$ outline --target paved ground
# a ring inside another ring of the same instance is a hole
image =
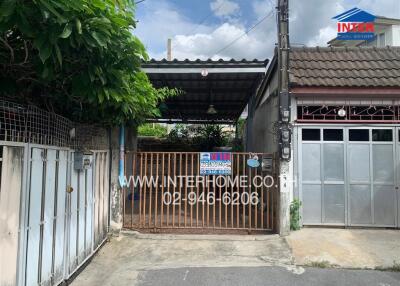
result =
[[[294,272],[298,271],[292,264],[293,260],[290,250],[285,240],[276,235],[232,235],[228,236],[216,235],[176,235],[154,234],[121,234],[120,237],[114,238],[102,248],[80,275],[73,281],[72,285],[77,286],[83,285],[88,286],[108,285],[131,286],[136,285],[138,275],[143,271],[189,267],[236,267],[281,266]]]
[[[237,285],[268,286],[319,286],[323,285],[358,286],[396,286],[400,285],[400,273],[359,270],[320,269],[306,268],[303,274],[296,274],[281,267],[250,267],[242,268],[189,268],[158,270],[145,271],[141,273],[138,278],[138,285],[143,286],[152,286],[156,285],[171,286],[197,285],[233,286]]]
[[[305,265],[315,262],[319,262],[324,261],[334,265],[347,268],[365,268],[388,267],[393,266],[394,262],[400,263],[400,230],[368,229],[343,229],[321,228],[304,228],[299,231],[292,232],[287,240],[293,252],[296,264]]]
[[[91,262],[72,283],[73,286],[103,286],[166,285],[298,285],[370,285],[385,286],[400,285],[400,273],[362,270],[320,269],[302,267],[313,262],[325,262],[346,267],[360,267],[393,266],[393,260],[400,261],[400,231],[326,229],[316,228],[306,229],[292,233],[288,238],[282,238],[277,235],[182,235],[123,233],[101,248]]]

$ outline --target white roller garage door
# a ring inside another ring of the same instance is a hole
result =
[[[298,154],[299,186],[299,195],[303,205],[302,210],[303,225],[335,225],[358,226],[393,227],[399,226],[398,212],[400,194],[398,190],[400,176],[396,172],[400,172],[400,166],[398,166],[400,150],[398,128],[388,127],[342,127],[326,126],[316,127],[299,127],[299,150]]]

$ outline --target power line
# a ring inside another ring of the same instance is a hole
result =
[[[216,55],[225,50],[234,44],[240,39],[254,29],[264,21],[268,18],[273,15],[274,10],[270,10],[272,11],[269,13],[252,26],[242,34],[231,42],[213,54],[213,56]]]
[[[135,5],[143,2],[147,0],[140,0],[134,3]]]

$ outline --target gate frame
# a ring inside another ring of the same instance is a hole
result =
[[[178,225],[174,226],[170,225],[162,226],[151,225],[147,226],[143,226],[141,220],[140,220],[138,225],[131,224],[130,226],[125,223],[125,216],[127,217],[131,215],[131,214],[126,213],[125,208],[126,199],[130,192],[128,191],[131,187],[124,186],[122,189],[123,205],[122,207],[123,211],[123,228],[128,229],[132,229],[140,231],[161,232],[173,232],[179,230],[194,232],[198,231],[213,232],[223,231],[226,232],[238,231],[255,232],[270,232],[275,233],[279,227],[279,195],[280,197],[279,188],[279,159],[276,153],[245,152],[225,152],[231,154],[231,156],[237,155],[238,156],[243,155],[243,166],[239,166],[245,168],[245,173],[239,173],[245,175],[249,175],[248,171],[248,167],[244,160],[251,154],[256,154],[259,156],[268,156],[272,157],[272,172],[263,171],[268,174],[264,174],[263,177],[270,176],[274,177],[274,186],[268,188],[264,187],[262,188],[266,188],[262,191],[266,194],[271,193],[271,201],[269,206],[270,210],[269,210],[271,218],[271,224],[270,228],[254,228],[250,225],[246,227],[220,227],[216,225],[214,226],[204,226],[202,227],[199,222],[199,226],[180,226]],[[146,154],[147,162],[151,157],[154,162],[154,158],[159,158],[159,154],[169,154],[176,155],[175,159],[179,157],[180,158],[179,154],[191,154],[197,157],[203,152],[183,152],[173,151],[169,152],[161,151],[129,151],[125,153],[125,158],[124,173],[127,177],[127,170],[126,166],[128,161],[128,164],[132,165],[134,161],[133,157],[137,158],[139,154]],[[141,176],[141,168],[136,166],[136,172],[135,173],[139,176]],[[142,212],[141,206],[140,208],[142,196],[137,203],[139,205],[140,211],[138,215],[140,216]],[[258,175],[256,167],[255,169],[256,171],[251,173],[250,177],[251,176]],[[138,164],[139,160],[135,158],[136,165]],[[253,207],[250,203],[251,208],[249,208],[253,213]],[[148,169],[148,165],[144,164],[144,168]],[[168,162],[169,155],[164,161]],[[209,187],[202,187],[203,191]],[[153,169],[155,164],[151,163]],[[172,191],[174,191],[175,187],[172,187]],[[162,192],[162,189],[158,188],[160,192]],[[245,225],[249,224],[250,222],[246,222]],[[184,174],[187,174],[186,170]],[[220,176],[226,176],[225,174]],[[247,185],[245,188],[249,188]],[[239,206],[243,206],[240,203]],[[211,152],[205,152],[208,153],[213,153]],[[175,167],[178,168],[177,164]],[[240,226],[242,223],[240,221]],[[232,158],[232,162],[234,161]],[[175,170],[175,172],[179,170]],[[166,192],[164,189],[164,193]],[[195,216],[196,219],[196,213]]]

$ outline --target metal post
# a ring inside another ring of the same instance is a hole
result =
[[[120,127],[120,134],[119,141],[120,145],[119,150],[119,176],[120,186],[123,187],[124,187],[124,179],[123,181],[124,175],[124,171],[125,151],[125,128],[122,124]]]

